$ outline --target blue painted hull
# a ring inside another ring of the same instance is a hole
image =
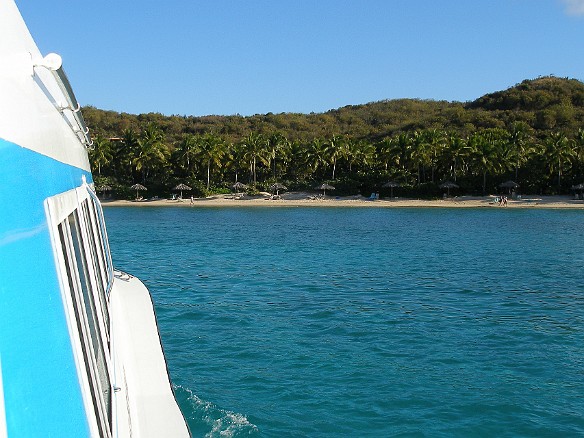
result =
[[[0,139],[0,280],[0,352],[7,433],[11,437],[56,436],[89,436],[89,431],[72,349],[44,205],[46,198],[80,186],[84,175],[91,182],[90,173]]]

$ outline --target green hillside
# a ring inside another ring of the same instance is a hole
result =
[[[344,107],[317,114],[273,113],[250,116],[166,116],[154,113],[135,115],[85,107],[83,112],[97,144],[91,157],[98,176],[106,177],[120,188],[132,182],[148,183],[162,193],[176,181],[187,181],[201,192],[225,190],[237,179],[261,188],[276,180],[286,181],[293,187],[306,188],[316,181],[333,180],[346,192],[367,192],[387,179],[399,179],[410,195],[435,196],[441,192],[435,187],[440,180],[456,179],[464,193],[493,192],[502,179],[519,179],[524,191],[568,193],[572,184],[583,182],[584,136],[584,84],[577,80],[549,76],[524,81],[508,89],[491,93],[467,103],[411,99],[388,100]]]

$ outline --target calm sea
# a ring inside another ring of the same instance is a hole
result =
[[[328,437],[457,436],[463,437],[584,436],[584,211],[488,209],[229,208],[110,208],[105,211],[115,267],[140,277],[151,290],[175,393],[194,436]]]

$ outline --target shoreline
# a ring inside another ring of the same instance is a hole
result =
[[[584,200],[575,200],[568,196],[528,196],[515,200],[509,199],[507,206],[501,206],[495,202],[496,195],[481,197],[464,196],[433,200],[398,198],[374,200],[360,196],[339,197],[327,196],[323,199],[318,199],[312,194],[301,192],[289,192],[281,195],[279,199],[270,199],[270,195],[266,193],[254,196],[247,196],[237,199],[232,195],[216,195],[205,198],[194,198],[192,204],[190,198],[179,200],[161,199],[136,201],[120,200],[101,200],[103,207],[185,207],[189,208],[204,207],[334,207],[381,208],[528,208],[551,209],[584,209]]]

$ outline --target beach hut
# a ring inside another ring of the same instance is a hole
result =
[[[175,191],[180,191],[180,198],[184,197],[183,196],[183,191],[188,191],[192,190],[192,188],[182,183],[180,184],[179,184],[172,189]]]
[[[447,190],[447,196],[450,196],[450,189],[457,188],[459,188],[460,187],[456,184],[450,181],[445,181],[445,182],[439,185],[439,187],[443,189],[446,188]]]
[[[335,187],[326,183],[324,183],[314,188],[317,190],[323,190],[323,196],[326,196],[326,190],[335,190]]]
[[[147,188],[144,186],[140,184],[135,184],[131,186],[130,189],[136,190],[136,199],[140,198],[139,197],[139,191],[147,191]]]

